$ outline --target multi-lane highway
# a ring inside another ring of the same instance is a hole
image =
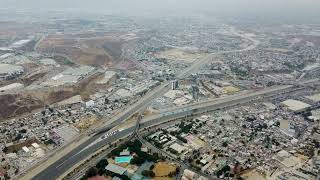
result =
[[[91,153],[99,149],[103,144],[108,143],[125,136],[129,133],[131,133],[130,129],[125,130],[117,133],[100,141],[98,139],[106,132],[112,128],[120,124],[129,118],[134,114],[144,109],[152,102],[152,100],[163,95],[165,93],[170,89],[169,82],[165,82],[155,89],[143,97],[137,102],[118,114],[113,118],[107,120],[105,125],[98,129],[93,131],[102,133],[92,137],[68,153],[53,164],[47,168],[42,172],[34,177],[34,179],[54,179],[70,168],[82,159],[86,157]],[[247,39],[253,43],[246,48],[237,50],[225,51],[210,54],[205,58],[201,60],[195,61],[192,65],[176,75],[177,79],[185,77],[195,72],[204,65],[213,60],[216,55],[220,55],[225,53],[238,52],[250,50],[255,48],[259,43],[259,41],[245,35],[241,34],[237,32],[231,28],[232,33],[241,37]],[[165,117],[160,117],[164,119],[164,120],[170,117],[174,117],[174,113],[170,114],[166,114]],[[182,110],[186,112],[181,112],[177,114],[183,115],[186,113],[190,113],[190,111]],[[92,142],[98,142],[93,144]]]
[[[131,105],[126,109],[115,116],[112,119],[108,120],[105,126],[95,130],[94,132],[103,132],[109,129],[110,125],[114,126],[119,124],[131,117],[134,114],[144,109],[151,103],[154,98],[160,97],[168,91],[170,90],[170,82],[165,82],[144,96],[137,102],[135,104]],[[230,27],[230,32],[236,36],[249,40],[252,44],[251,43],[248,47],[241,49],[222,51],[218,52],[209,54],[208,56],[202,59],[198,60],[197,60],[188,67],[180,72],[176,73],[176,78],[179,79],[187,77],[198,70],[203,66],[214,60],[216,56],[228,53],[241,52],[250,50],[254,49],[258,46],[260,42],[257,40],[249,36],[239,33],[232,27]]]
[[[34,179],[55,179],[86,157],[100,148],[104,145],[114,141],[120,138],[124,137],[132,132],[136,128],[132,127],[113,134],[107,137],[103,138],[104,133],[99,134],[91,137],[86,141],[56,161],[40,173],[35,176]],[[214,102],[207,102],[207,103],[191,105],[182,109],[174,109],[163,114],[158,117],[154,117],[150,119],[143,120],[142,126],[147,126],[155,124],[164,122],[176,118],[180,118],[185,116],[207,111],[216,108],[228,105],[232,102],[240,102],[244,100],[249,97],[242,96],[244,97],[239,99],[235,97],[226,98],[225,100],[218,100]],[[110,120],[109,119],[107,124],[101,128],[98,129],[94,132],[106,132],[115,126],[120,124],[126,120],[131,116],[136,113],[148,106],[153,99],[162,95],[170,89],[169,83],[167,82],[161,85],[143,97],[136,103],[130,106]],[[183,71],[177,74],[176,78],[182,78],[189,75],[194,72],[200,68],[205,64],[211,61],[216,55],[233,52],[237,52],[250,50],[255,48],[259,43],[259,42],[251,38],[233,31],[233,33],[249,40],[252,41],[252,45],[251,45],[246,48],[238,50],[228,51],[210,54],[208,57],[194,63],[189,67]],[[253,96],[256,97],[257,95]]]
[[[142,128],[149,127],[167,122],[171,120],[182,118],[188,116],[200,114],[205,112],[242,104],[257,100],[257,98],[261,98],[297,90],[301,90],[301,87],[297,88],[292,85],[288,85],[282,86],[275,87],[253,92],[249,92],[236,95],[228,97],[220,98],[214,100],[210,100],[180,107],[171,109],[167,111],[141,120],[140,130]],[[43,171],[34,177],[33,179],[41,180],[44,179],[50,180],[51,179],[55,179],[64,173],[69,169],[79,162],[98,150],[104,146],[117,140],[125,137],[133,133],[136,129],[136,125],[132,125],[132,126],[125,129],[115,131],[106,133],[99,134],[95,136],[90,137],[90,139],[73,150],[48,167]]]

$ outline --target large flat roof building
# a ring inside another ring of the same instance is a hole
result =
[[[105,169],[109,171],[117,174],[122,175],[127,171],[127,169],[117,165],[113,164],[108,164]]]
[[[319,94],[315,94],[311,96],[306,96],[306,98],[314,102],[320,102],[320,92]]]
[[[294,112],[300,112],[305,110],[310,107],[312,106],[308,104],[297,100],[289,99],[287,100],[282,102],[281,104],[288,108],[290,110]]]
[[[182,146],[179,144],[175,143],[171,145],[170,148],[175,150],[180,154],[185,151],[187,150],[187,148],[183,146]]]

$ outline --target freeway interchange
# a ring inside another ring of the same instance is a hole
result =
[[[140,123],[140,129],[154,126],[174,120],[196,115],[211,111],[217,110],[221,109],[240,105],[248,103],[259,100],[264,98],[291,92],[296,91],[303,90],[303,87],[297,87],[293,85],[284,85],[275,87],[263,89],[263,90],[249,92],[217,99],[200,102],[183,106],[176,108],[171,109],[165,112],[142,119]],[[136,125],[131,126],[120,130],[110,131],[106,133],[100,133],[93,135],[86,141],[82,144],[74,149],[70,152],[52,164],[40,173],[36,175],[33,179],[37,180],[48,179],[56,179],[82,160],[89,156],[100,149],[104,146],[109,144],[122,138],[129,136],[136,131]],[[313,82],[309,82],[304,84],[314,83]]]
[[[165,82],[155,89],[141,98],[138,102],[129,107],[108,121],[106,125],[93,131],[88,139],[47,167],[41,172],[32,178],[36,180],[49,179],[56,179],[87,157],[103,147],[104,146],[124,137],[128,136],[135,132],[136,128],[137,127],[133,126],[114,132],[108,132],[113,128],[122,123],[133,115],[141,110],[145,109],[152,100],[164,94],[170,89],[169,82]],[[275,95],[281,93],[298,89],[293,85],[285,85],[272,88],[270,88],[259,91],[244,93],[208,101],[197,103],[176,108],[172,108],[155,116],[149,117],[141,120],[140,124],[140,128],[144,128],[153,126],[173,120],[182,118],[228,107],[244,104],[262,97],[263,96]],[[252,45],[246,48],[238,50],[215,53],[209,55],[208,57],[194,63],[189,67],[181,72],[175,77],[179,78],[183,78],[197,70],[205,64],[213,59],[215,55],[233,52],[247,51],[255,48],[260,42],[246,36],[236,33],[235,34],[252,41]]]
[[[108,120],[107,125],[93,131],[94,132],[101,132],[101,133],[105,132],[111,128],[109,127],[113,127],[120,124],[121,123],[132,116],[134,114],[146,108],[152,101],[154,99],[164,94],[170,90],[170,82],[165,82],[144,96],[137,102],[131,106],[130,106],[122,112],[117,115],[110,120]],[[250,37],[237,32],[233,27],[230,27],[230,32],[235,35],[248,40],[252,42],[252,44],[247,47],[240,49],[225,51],[218,52],[209,54],[208,56],[193,63],[188,67],[180,72],[177,73],[176,78],[177,79],[182,79],[190,75],[200,69],[201,67],[210,62],[213,62],[215,57],[222,54],[247,51],[254,49],[258,46],[260,42],[257,40]]]

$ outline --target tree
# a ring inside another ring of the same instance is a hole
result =
[[[107,159],[103,159],[101,160],[97,163],[96,168],[100,170],[101,169],[105,169],[105,168],[108,164],[108,163]]]
[[[227,147],[228,146],[228,142],[224,141],[222,144],[223,147]]]
[[[86,172],[86,176],[87,178],[97,176],[98,174],[98,169],[96,167],[93,167],[89,168],[90,169]]]
[[[167,175],[172,178],[173,177],[176,175],[176,172],[171,172]]]
[[[180,167],[176,167],[175,173],[178,174],[180,171]]]
[[[263,123],[262,126],[262,128],[267,129],[268,127],[269,126],[265,123]]]
[[[132,180],[126,175],[121,175],[120,178],[122,180]]]
[[[155,177],[155,173],[152,171],[148,170],[144,170],[144,172],[143,170],[141,174],[146,177],[151,177],[151,178]]]
[[[137,156],[136,156],[131,159],[130,164],[140,165],[144,163],[145,161],[146,160]]]

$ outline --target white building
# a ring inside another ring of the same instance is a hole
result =
[[[300,112],[305,110],[310,107],[312,107],[308,104],[297,100],[289,99],[287,100],[282,102],[281,104],[288,108],[290,110],[294,112]]]

